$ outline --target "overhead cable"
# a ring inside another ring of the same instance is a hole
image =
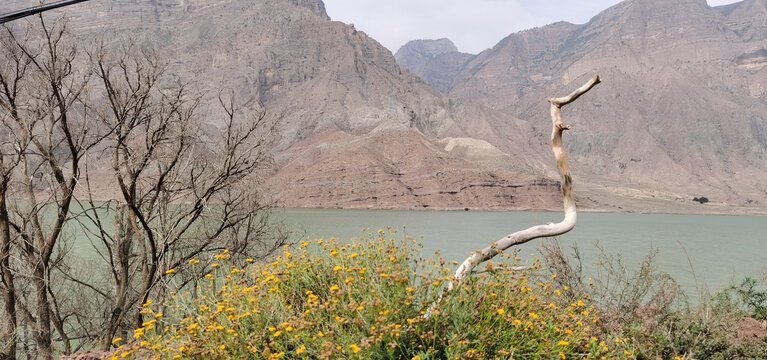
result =
[[[19,19],[46,11],[90,0],[60,0],[16,11],[6,14],[0,15],[0,24]]]

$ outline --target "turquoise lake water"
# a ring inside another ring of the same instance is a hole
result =
[[[657,249],[656,263],[659,268],[674,277],[685,292],[694,297],[698,289],[707,288],[711,293],[738,283],[746,276],[761,279],[767,270],[767,218],[744,216],[720,216],[632,214],[579,213],[576,228],[558,238],[563,250],[569,254],[573,243],[580,249],[586,271],[595,268],[599,252],[595,246],[596,242],[609,253],[620,253],[627,264],[637,264],[653,249]],[[560,221],[563,215],[559,213],[520,212],[400,211],[366,210],[287,209],[277,209],[274,215],[293,230],[292,240],[336,237],[343,240],[362,237],[364,230],[375,231],[381,228],[391,227],[412,237],[424,245],[424,256],[430,256],[437,250],[448,260],[462,261],[474,250],[487,246],[492,241],[519,230],[543,223]],[[544,239],[537,239],[521,246],[520,257],[529,262],[539,253],[536,249]]]

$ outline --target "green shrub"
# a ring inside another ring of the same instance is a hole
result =
[[[750,277],[746,277],[739,286],[732,286],[724,291],[723,291],[722,295],[735,295],[731,297],[737,297],[737,304],[734,306],[738,306],[744,316],[752,317],[758,320],[767,320],[767,291],[761,290],[758,287],[757,280]]]
[[[709,200],[709,199],[705,197],[701,196],[702,197],[695,197],[694,196],[693,201],[699,202],[700,204],[704,204],[710,201]]]

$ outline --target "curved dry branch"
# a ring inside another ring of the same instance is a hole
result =
[[[589,82],[577,89],[566,97],[548,99],[551,105],[552,129],[551,142],[561,180],[561,188],[564,206],[564,218],[561,222],[535,226],[506,236],[483,249],[473,252],[457,269],[452,281],[446,290],[445,294],[450,292],[467,277],[477,265],[492,258],[510,247],[521,244],[537,238],[561,235],[571,230],[576,225],[576,209],[572,194],[572,180],[562,141],[562,132],[570,127],[562,122],[561,113],[561,107],[574,101],[601,81],[597,74]]]

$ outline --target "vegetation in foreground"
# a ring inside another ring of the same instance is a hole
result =
[[[637,350],[630,339],[611,336],[601,332],[599,315],[588,301],[570,299],[562,294],[570,289],[557,287],[551,276],[542,277],[539,264],[520,272],[513,270],[514,257],[504,264],[490,264],[442,301],[431,317],[425,317],[425,309],[438,298],[453,271],[443,260],[420,260],[415,242],[398,240],[392,229],[380,231],[371,239],[345,243],[335,239],[307,241],[284,249],[283,253],[268,264],[255,263],[233,264],[226,252],[217,255],[212,274],[204,275],[195,286],[177,294],[167,303],[145,303],[143,312],[149,320],[136,330],[130,339],[114,339],[116,349],[113,358],[187,358],[322,359],[341,358],[392,359],[504,359],[633,358]]]
[[[565,256],[557,242],[547,242],[540,246],[548,271],[558,274],[554,282],[560,287],[567,286],[570,290],[564,296],[588,299],[599,312],[601,331],[616,337],[630,337],[635,348],[635,356],[640,359],[767,359],[767,291],[762,290],[755,279],[747,278],[738,284],[712,295],[704,288],[698,288],[695,300],[682,293],[673,278],[657,269],[653,260],[658,251],[651,251],[638,266],[628,266],[619,254],[609,253],[596,245],[600,252],[597,273],[592,278],[584,273],[581,256],[576,246],[570,256]]]

